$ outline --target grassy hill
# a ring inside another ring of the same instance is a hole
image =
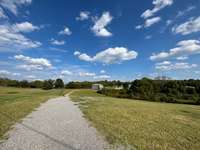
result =
[[[47,91],[39,89],[19,88],[4,87],[0,87],[0,140],[10,128],[10,127],[18,121],[19,121],[36,108],[42,103],[51,98],[55,97],[60,96],[67,92],[66,90],[59,89],[53,90],[49,90]]]
[[[87,119],[89,119],[94,126],[102,133],[111,144],[122,144],[134,148],[141,150],[151,149],[164,150],[174,149],[179,150],[186,150],[190,149],[194,150],[198,150],[200,146],[200,107],[191,105],[179,104],[174,104],[134,100],[114,98],[108,97],[95,93],[95,91],[87,90],[80,90],[73,93],[71,97],[74,101],[79,102],[80,107]]]

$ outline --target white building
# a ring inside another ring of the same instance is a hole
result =
[[[92,87],[93,90],[101,90],[105,87],[101,84],[93,84]]]

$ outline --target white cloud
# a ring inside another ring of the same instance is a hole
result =
[[[5,18],[3,19],[7,18],[7,17],[4,13],[3,9],[0,7],[0,18]]]
[[[26,78],[31,79],[35,79],[37,77],[33,75],[27,75]]]
[[[37,70],[43,70],[43,67],[39,65],[32,65],[28,64],[24,64],[22,65],[17,65],[16,68],[21,69],[28,71]]]
[[[163,62],[161,63],[157,63],[155,66],[156,69],[164,71],[167,71],[176,70],[174,71],[178,70],[191,69],[197,67],[197,64],[191,64],[183,62],[181,63],[170,63],[172,62],[168,63]]]
[[[71,71],[67,70],[63,70],[62,72],[61,70],[61,75],[67,75],[68,76],[73,74]]]
[[[0,48],[1,46],[0,50],[21,50],[25,49],[34,48],[41,46],[41,43],[37,41],[33,41],[30,39],[29,39],[22,34],[17,32],[14,29],[13,31],[13,26],[12,26],[8,24],[4,25],[0,25]]]
[[[112,35],[112,33],[108,31],[105,27],[109,24],[110,24],[113,18],[110,14],[109,12],[104,12],[100,18],[96,20],[95,19],[95,23],[94,25],[91,29],[95,34],[97,36],[107,37]]]
[[[143,28],[143,25],[138,25],[134,28],[138,30]]]
[[[170,65],[172,63],[169,61],[162,61],[164,62],[157,63],[155,64],[160,66],[161,65]]]
[[[146,27],[146,28],[151,26],[159,22],[160,20],[161,22],[161,18],[159,17],[156,17],[148,19],[145,21],[144,27]]]
[[[176,17],[180,17],[185,15],[187,13],[197,8],[194,6],[188,6],[187,9],[180,11],[179,10],[176,16]]]
[[[84,53],[82,55],[81,52],[78,56],[80,60],[82,60],[92,62],[99,62],[105,64],[110,64],[121,63],[123,61],[131,60],[136,58],[138,54],[136,51],[132,50],[129,51],[127,48],[121,47],[116,47],[114,48],[109,48],[98,53],[94,56],[92,57]]]
[[[101,70],[100,73],[103,74],[107,72],[105,70]]]
[[[79,72],[79,76],[82,77],[93,77],[97,75],[95,73],[85,72]]]
[[[65,43],[66,42],[62,40],[60,41],[53,39],[51,39],[51,44],[56,45],[64,45]]]
[[[10,75],[10,72],[6,70],[0,70],[0,76],[5,76]]]
[[[17,15],[18,13],[18,7],[22,6],[23,5],[27,5],[31,4],[32,0],[1,0],[0,2],[0,6],[1,6],[8,10],[14,14]]]
[[[94,59],[88,55],[84,53],[82,54],[81,54],[78,56],[80,60],[89,61],[93,61]]]
[[[167,20],[166,23],[167,27],[168,26],[171,24],[172,24],[173,21],[171,20]]]
[[[17,60],[24,62],[26,64],[16,66],[19,68],[21,68],[27,70],[42,70],[48,68],[48,69],[52,67],[52,65],[49,60],[48,60],[44,58],[32,58],[27,56],[21,55],[16,55],[13,57]]]
[[[5,70],[0,70],[0,77],[7,77],[20,76],[22,74],[18,73],[13,73],[9,71]]]
[[[18,23],[13,25],[12,27],[15,32],[31,32],[35,30],[39,30],[40,28],[39,27],[34,25],[29,22],[21,22],[23,23]]]
[[[154,7],[153,9],[147,9],[141,16],[141,17],[146,19],[147,18],[154,16],[155,14],[156,13],[162,9],[173,4],[173,0],[153,0],[152,5],[153,3]]]
[[[97,75],[99,76],[94,76],[94,79],[110,79],[112,77],[108,75]]]
[[[20,76],[22,74],[20,73],[13,73],[13,76]]]
[[[186,56],[181,56],[176,58],[178,60],[187,60],[189,58]]]
[[[190,19],[190,20],[184,23],[179,25],[172,28],[172,32],[176,33],[177,34],[187,35],[192,33],[199,32],[200,30],[200,15],[199,17]]]
[[[172,57],[189,56],[187,55],[199,54],[200,52],[200,41],[198,40],[183,40],[185,41],[181,41],[177,43],[177,47],[170,49],[169,52],[164,52],[164,51],[157,54],[154,54],[151,56],[150,57],[151,60],[155,60],[164,59]]]
[[[78,51],[75,51],[74,54],[76,56],[82,54]]]
[[[71,35],[72,34],[72,30],[71,32],[70,29],[67,27],[65,27],[64,30],[60,31],[59,34],[62,35]]]
[[[61,52],[66,53],[68,51],[66,50],[54,47],[49,47],[49,50]]]
[[[90,12],[86,11],[81,11],[79,17],[76,17],[76,20],[80,20],[81,21],[89,19]]]

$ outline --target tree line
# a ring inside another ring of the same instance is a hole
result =
[[[110,81],[106,80],[104,81],[82,81],[84,82],[74,81],[68,83],[68,85],[67,83],[65,87],[67,88],[76,89],[87,89],[91,88],[92,84],[101,84],[105,87],[121,86],[123,82],[119,81],[120,80],[116,80]]]
[[[64,83],[62,79],[50,80],[52,79],[42,81],[40,80],[31,81],[23,80],[21,81],[8,79],[6,78],[0,78],[0,86],[18,87],[25,88],[41,88],[47,90],[55,88],[64,88]]]
[[[108,80],[102,81],[85,81],[81,82],[77,81],[73,81],[66,84],[65,85],[62,79],[51,80],[53,79],[51,79],[42,81],[40,80],[31,81],[23,80],[21,81],[17,80],[13,80],[6,78],[0,78],[0,86],[20,87],[23,88],[40,88],[48,90],[48,89],[59,88],[79,89],[91,89],[92,85],[92,84],[96,83],[104,85],[105,87],[109,87],[118,86],[122,85],[122,82],[118,80],[119,81],[106,81]]]
[[[98,92],[105,95],[110,96],[124,98],[136,99],[152,101],[166,102],[175,103],[200,104],[200,80],[192,80],[194,79],[186,80],[155,80],[144,78],[139,80],[135,80],[131,82],[111,81],[95,81],[71,82],[64,84],[63,79],[50,80],[52,79],[41,81],[38,80],[34,81],[29,81],[23,80],[21,81],[4,78],[0,78],[0,86],[6,86],[26,88],[41,88],[47,90],[55,88],[59,88],[82,89],[90,89],[93,83],[103,84],[105,88]],[[112,87],[120,87],[124,87],[120,89],[116,89]]]
[[[106,95],[123,98],[127,98],[144,100],[155,101],[163,102],[176,103],[198,104],[200,104],[200,80],[192,80],[194,79],[186,80],[154,80],[146,78],[144,78],[140,80],[135,80],[131,82],[129,86],[125,85],[123,89],[119,90],[111,89],[107,89],[105,88],[102,90],[98,92]]]

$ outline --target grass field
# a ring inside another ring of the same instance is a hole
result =
[[[199,150],[200,146],[200,107],[198,106],[179,104],[174,104],[162,103],[143,101],[123,99],[112,98],[103,96],[94,92],[90,90],[81,90],[73,93],[71,97],[73,101],[79,102],[80,107],[83,112],[88,120],[102,133],[111,144],[120,144],[131,147],[132,149],[136,148],[140,150],[147,150],[151,149],[162,150]]]
[[[36,108],[43,102],[44,102],[50,98],[55,97],[61,96],[70,90],[63,90],[60,89],[56,90],[50,90],[46,91],[39,89],[32,89],[18,88],[0,87],[0,138],[1,140],[4,136],[5,138],[5,133],[10,129],[12,125],[18,121],[19,121]]]

